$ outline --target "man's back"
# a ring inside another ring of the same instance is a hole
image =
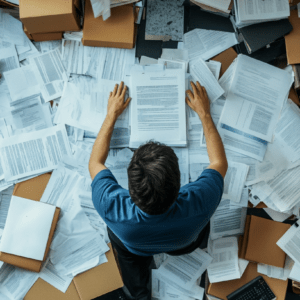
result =
[[[93,194],[93,203],[98,212],[112,231],[124,244],[128,250],[137,255],[145,256],[182,249],[193,242],[198,236],[201,231],[207,224],[220,202],[223,190],[223,179],[219,172],[212,169],[207,169],[202,174],[195,182],[188,184],[181,188],[177,199],[167,211],[161,214],[155,215],[151,215],[141,210],[132,200],[128,191],[119,186],[115,178],[109,170],[103,170],[96,176],[92,184]]]

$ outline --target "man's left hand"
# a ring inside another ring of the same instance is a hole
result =
[[[110,97],[109,97],[107,109],[107,115],[115,119],[115,120],[119,117],[129,104],[131,99],[132,98],[128,98],[125,102],[125,98],[127,89],[127,87],[122,80],[119,86],[117,83],[113,91],[113,92],[110,93]]]

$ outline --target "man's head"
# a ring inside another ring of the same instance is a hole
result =
[[[151,141],[139,147],[135,152],[128,168],[129,192],[134,203],[143,211],[151,215],[156,215],[163,214],[177,199],[180,187],[180,174],[178,162],[178,159],[172,148],[156,142]]]

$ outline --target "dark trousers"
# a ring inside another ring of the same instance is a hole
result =
[[[108,235],[110,239],[112,246],[116,250],[124,284],[128,289],[130,293],[134,299],[151,299],[151,291],[147,287],[150,277],[150,267],[153,262],[153,256],[141,256],[131,253],[113,232],[108,228]],[[169,255],[177,256],[185,254],[189,254],[198,248],[206,248],[210,229],[210,223],[208,223],[204,229],[200,233],[196,241],[195,241],[185,248],[170,252],[166,253]]]

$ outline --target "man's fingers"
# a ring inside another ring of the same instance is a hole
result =
[[[208,98],[207,92],[205,88],[206,87],[202,87],[202,91],[204,95],[204,96]]]
[[[193,109],[191,105],[191,102],[187,96],[185,99],[186,104],[192,109]]]
[[[196,95],[197,93],[197,89],[194,83],[192,82],[191,81],[191,86],[193,90],[193,94]]]
[[[130,97],[126,100],[125,104],[125,108],[128,106],[132,98]]]
[[[186,92],[186,93],[188,97],[190,100],[194,98],[194,97],[193,93],[189,90],[187,91]]]
[[[123,91],[124,83],[122,80],[119,86],[119,88],[117,94],[117,95],[121,95]]]
[[[118,88],[118,84],[116,84],[112,93],[112,96],[115,96],[117,92]]]
[[[109,98],[110,97],[111,97],[113,93],[114,92],[110,92]]]
[[[201,86],[201,85],[197,80],[196,86],[197,84],[197,88],[199,92],[201,97],[203,97],[204,93],[203,95],[203,86]]]
[[[127,90],[127,86],[125,85],[122,92],[121,96],[124,97],[125,97],[126,92]]]

